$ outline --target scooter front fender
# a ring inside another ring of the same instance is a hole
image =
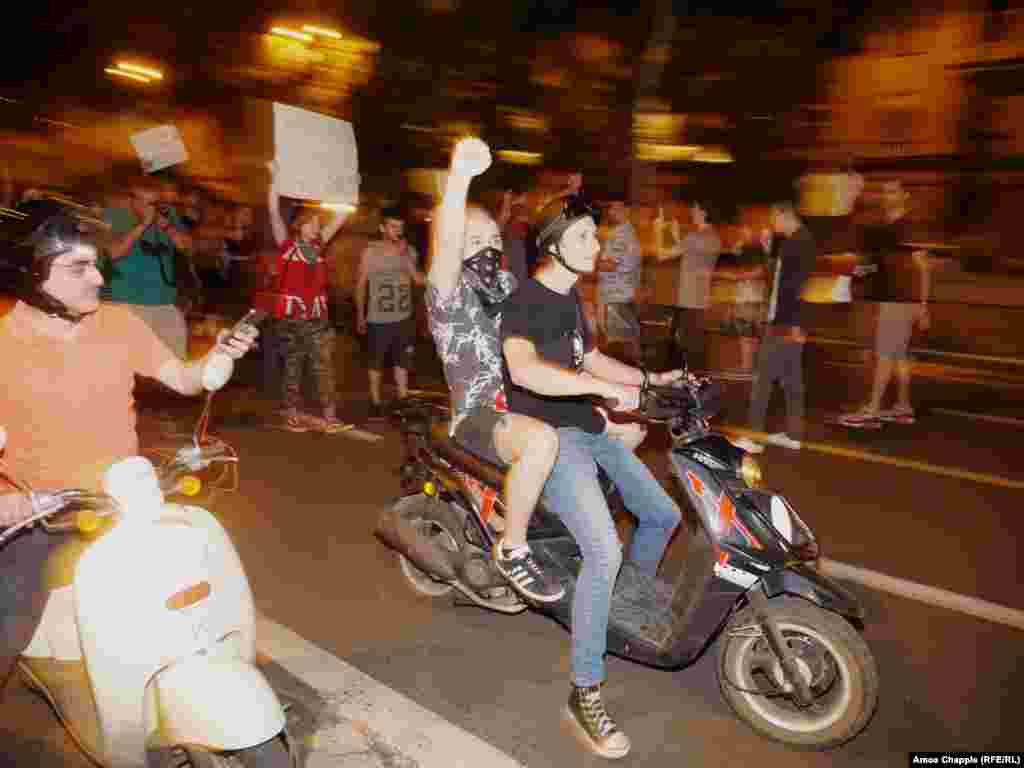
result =
[[[760,581],[769,600],[781,594],[789,594],[806,599],[824,609],[854,620],[863,621],[865,617],[864,610],[855,596],[837,583],[805,564],[801,563],[776,570],[764,575]]]
[[[285,714],[275,693],[261,672],[254,666],[239,658],[217,658],[207,655],[195,655],[161,672],[156,679],[159,732],[153,735],[160,746],[187,744],[203,747],[213,751],[246,749],[268,741],[285,728]]]

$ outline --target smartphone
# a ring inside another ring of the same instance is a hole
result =
[[[262,310],[253,308],[248,311],[230,330],[228,337],[236,335],[243,325],[250,325],[259,329],[260,324],[266,319],[267,313]]]

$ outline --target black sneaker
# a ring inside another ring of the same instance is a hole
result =
[[[580,687],[574,686],[563,714],[565,719],[571,726],[576,737],[587,748],[606,759],[617,759],[626,756],[630,750],[631,744],[629,739],[619,728],[607,712],[601,699],[600,686]]]
[[[370,402],[369,411],[369,420],[374,421],[381,421],[387,418],[383,404]]]
[[[492,554],[495,565],[513,588],[523,596],[531,600],[545,603],[558,601],[564,596],[565,590],[560,584],[544,572],[527,545],[515,549],[510,552],[504,548],[502,538],[495,543]]]

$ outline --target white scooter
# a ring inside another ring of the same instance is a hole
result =
[[[182,480],[218,461],[237,461],[225,443],[202,444],[198,435],[158,472],[147,458],[133,456],[114,465],[103,476],[104,495],[74,491],[32,495],[36,514],[0,535],[0,547],[16,530],[37,521],[49,531],[72,534],[47,562],[45,577],[50,593],[39,628],[18,663],[25,681],[49,701],[78,746],[103,768],[228,767],[286,768],[294,765],[295,751],[288,742],[282,705],[255,663],[253,598],[240,559],[225,530],[209,512],[197,507],[166,502],[164,493],[185,492]],[[230,376],[230,367],[203,378],[210,395]]]

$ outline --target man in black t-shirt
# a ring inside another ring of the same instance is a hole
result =
[[[599,688],[605,677],[604,660],[612,589],[622,561],[621,543],[598,480],[598,465],[609,475],[638,521],[628,558],[639,571],[654,576],[671,535],[680,520],[680,509],[633,452],[639,428],[613,424],[586,396],[596,395],[617,402],[620,410],[635,409],[646,372],[619,362],[597,351],[583,312],[576,284],[580,274],[594,271],[599,250],[594,210],[575,197],[561,198],[545,207],[537,230],[541,261],[536,274],[505,302],[501,329],[506,395],[510,410],[545,422],[558,430],[559,456],[543,490],[546,503],[568,526],[584,556],[572,599],[572,692],[564,714],[593,751],[607,758],[623,757],[629,750],[630,742],[604,709]],[[662,386],[682,377],[682,370],[650,375],[651,382]]]
[[[817,252],[815,240],[790,202],[780,202],[772,206],[772,222],[775,233],[785,238],[778,247],[764,333],[758,352],[755,383],[751,395],[749,421],[752,429],[762,433],[765,426],[767,409],[775,382],[781,383],[786,398],[787,432],[771,434],[767,439],[769,443],[793,449],[800,449],[804,418],[804,391],[802,351],[807,337],[801,325],[802,293],[804,285],[815,267]],[[746,437],[734,441],[737,446],[753,453],[762,452],[763,446]]]

